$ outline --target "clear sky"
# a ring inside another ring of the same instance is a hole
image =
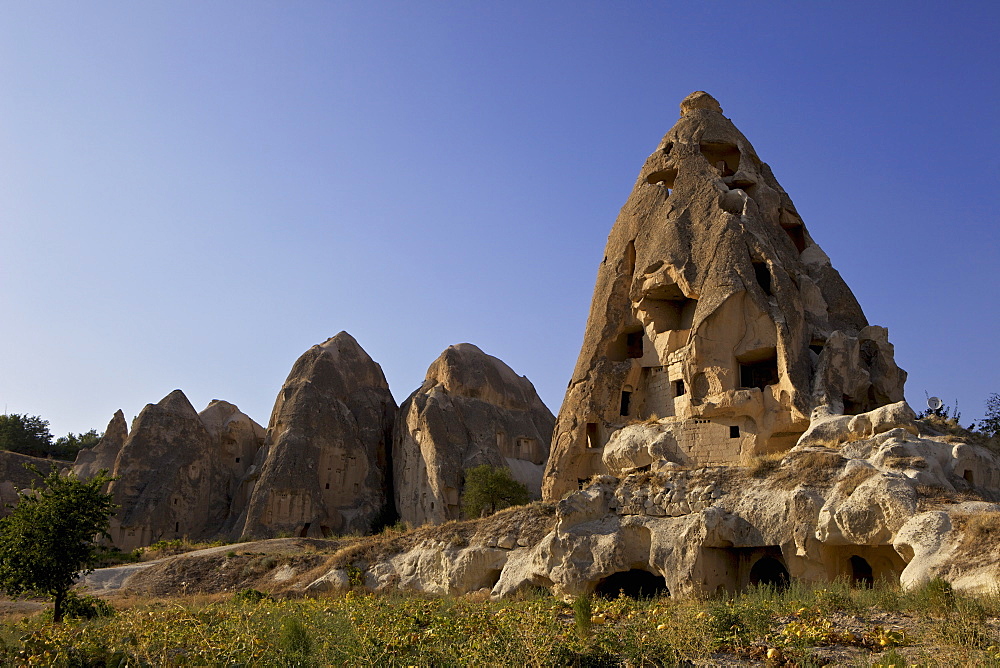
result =
[[[1000,2],[296,2],[77,2],[6,0],[0,8],[0,408],[47,418],[55,435],[103,428],[118,407],[130,418],[177,387],[201,410],[213,397],[232,401],[263,425],[293,361],[309,347],[347,329],[381,366],[399,403],[420,384],[429,364],[450,344],[470,341],[530,378],[555,413],[576,360],[606,236],[646,157],[677,119],[679,100],[696,89],[712,93],[791,196],[808,227],[858,297],[871,323],[888,326],[899,365],[908,370],[907,397],[919,411],[928,392],[960,407],[964,424],[982,415],[987,394],[1000,391],[1000,294],[998,45]]]

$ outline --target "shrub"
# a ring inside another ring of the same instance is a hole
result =
[[[271,596],[258,590],[251,588],[246,588],[241,590],[234,595],[233,600],[238,603],[248,603],[255,604],[265,600],[274,600]]]
[[[89,595],[78,595],[75,591],[71,591],[66,594],[63,604],[63,617],[71,619],[92,619],[102,617],[110,617],[116,614],[116,610],[105,600]],[[45,619],[51,620],[53,616],[53,610],[49,609],[42,614]]]

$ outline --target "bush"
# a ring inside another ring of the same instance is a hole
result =
[[[485,464],[467,470],[462,498],[462,507],[466,517],[473,518],[487,516],[507,507],[527,504],[530,500],[530,495],[525,485],[513,479],[508,468],[498,468]]]
[[[70,591],[66,595],[63,605],[63,617],[71,619],[92,619],[102,617],[110,617],[116,614],[116,610],[105,600],[89,595],[80,596],[75,591]],[[43,614],[44,618],[51,620],[53,616],[53,609],[48,609]]]
[[[241,590],[234,595],[233,600],[238,603],[248,603],[255,604],[265,600],[274,600],[271,596],[258,590],[251,588],[246,588]]]

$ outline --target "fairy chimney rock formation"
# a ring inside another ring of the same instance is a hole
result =
[[[396,506],[401,518],[413,525],[442,522],[458,518],[465,470],[483,464],[509,468],[514,478],[525,484],[536,499],[540,494],[541,480],[555,418],[542,402],[528,379],[518,375],[502,361],[483,352],[472,344],[464,343],[448,347],[429,367],[424,383],[402,405],[397,419],[393,447],[394,478]]]
[[[791,449],[810,426],[810,419],[866,412],[902,400],[905,373],[896,366],[885,328],[870,326],[853,294],[810,235],[791,200],[749,142],[723,113],[720,104],[705,92],[695,92],[681,103],[681,117],[646,162],[612,229],[599,270],[583,345],[557,421],[543,488],[545,498],[558,499],[591,475],[675,463],[683,464],[734,463],[751,456]],[[659,434],[654,445],[621,431],[623,426],[644,421],[655,422]]]
[[[323,343],[312,347],[296,361],[277,398],[268,427],[265,442],[246,484],[253,486],[241,533],[247,536],[268,537],[280,534],[319,536],[356,532],[366,533],[389,501],[387,456],[396,406],[381,369],[349,334],[343,331]]]
[[[100,470],[114,471],[116,459],[128,436],[128,425],[122,411],[118,410],[112,418],[99,442],[93,447],[80,450],[73,465],[73,471],[82,479],[89,479],[95,476]]]
[[[133,423],[133,428],[118,454],[114,469],[115,479],[109,489],[120,508],[112,521],[110,533],[116,546],[128,550],[160,540],[180,538],[205,539],[214,536],[221,530],[230,511],[229,482],[231,474],[224,462],[218,437],[209,430],[181,390],[174,390],[157,404],[147,404]]]

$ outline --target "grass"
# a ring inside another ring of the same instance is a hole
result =
[[[382,596],[353,592],[325,598],[279,599],[244,592],[236,596],[116,600],[116,615],[52,625],[41,615],[0,622],[0,665],[63,666],[161,666],[220,665],[269,666],[384,665],[499,666],[513,663],[529,666],[598,665],[675,665],[687,661],[710,665],[734,659],[765,664],[771,652],[771,665],[821,665],[837,655],[839,665],[953,665],[986,666],[1000,663],[1000,597],[963,597],[939,579],[912,593],[893,587],[853,588],[842,582],[816,586],[794,582],[785,591],[754,587],[739,596],[707,600],[658,598],[644,600],[579,597],[574,605],[538,592],[499,602],[479,597],[445,598]]]
[[[801,486],[826,486],[830,485],[848,461],[835,450],[811,449],[798,452],[787,452],[755,457],[748,461],[746,466],[743,470],[747,476],[767,480],[776,487],[789,490]]]

